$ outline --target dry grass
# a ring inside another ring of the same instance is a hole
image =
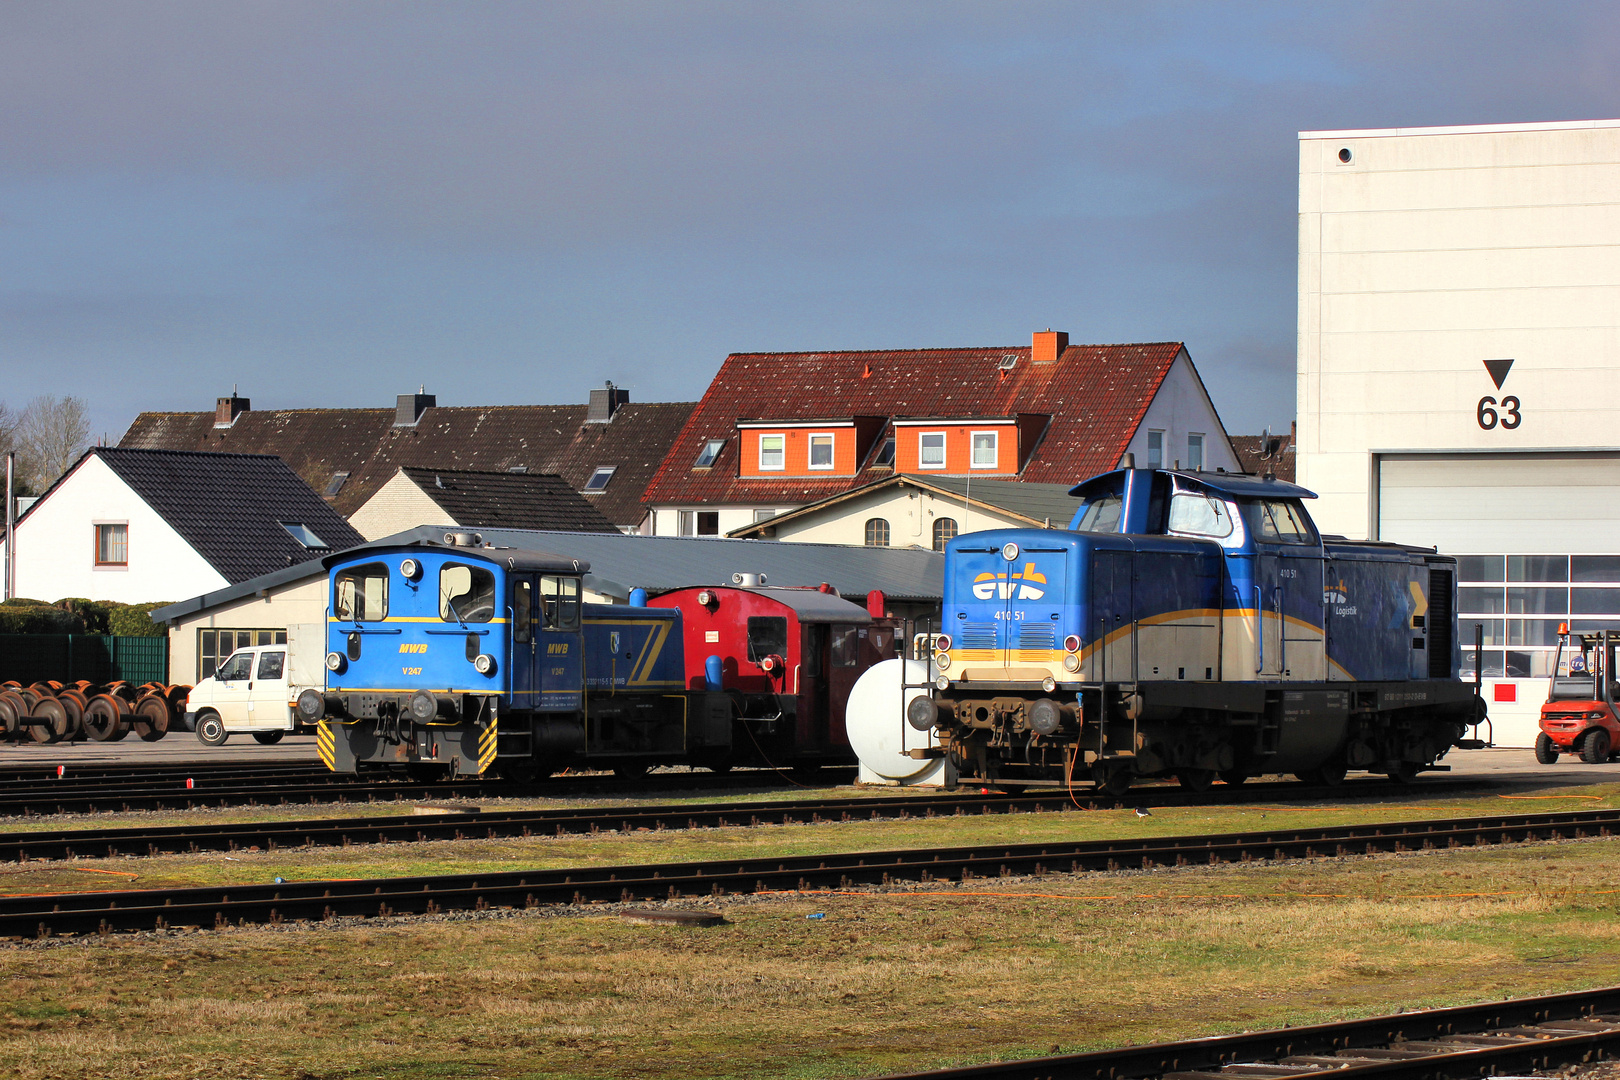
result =
[[[629,925],[607,915],[420,921],[342,929],[303,927],[18,947],[0,951],[7,996],[0,1013],[0,1070],[19,1077],[138,1076],[173,1077],[852,1076],[1174,1037],[1620,982],[1620,840],[1263,865],[1079,876],[925,892],[794,894],[728,902],[730,925],[705,930]]]

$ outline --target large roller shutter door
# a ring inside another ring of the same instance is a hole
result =
[[[1444,553],[1620,553],[1620,453],[1582,453],[1435,455],[1383,455],[1378,462],[1377,538],[1437,548]]]

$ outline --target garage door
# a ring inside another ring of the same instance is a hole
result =
[[[1620,553],[1620,453],[1546,454],[1386,455],[1378,461],[1378,539],[1435,547],[1444,553]]]

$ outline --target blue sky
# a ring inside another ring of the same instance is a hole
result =
[[[0,10],[0,399],[19,407],[38,393],[74,393],[89,401],[96,432],[115,441],[138,410],[205,410],[234,384],[260,408],[380,405],[424,382],[442,404],[574,402],[608,378],[642,401],[696,399],[727,352],[1023,344],[1035,328],[1066,329],[1074,342],[1186,341],[1231,432],[1283,427],[1293,418],[1297,131],[1316,129],[1517,122],[1620,116],[1620,6],[1595,3],[763,3],[12,3]]]

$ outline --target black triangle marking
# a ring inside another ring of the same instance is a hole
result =
[[[1486,368],[1496,388],[1500,390],[1515,361],[1510,359],[1489,359],[1483,361]]]

